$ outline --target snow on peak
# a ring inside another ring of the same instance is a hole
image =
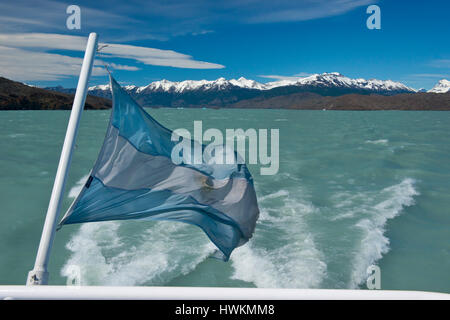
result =
[[[38,86],[25,83],[22,83],[22,84],[32,88],[40,88]]]
[[[277,87],[293,85],[300,86],[311,86],[334,87],[341,87],[372,90],[377,91],[408,91],[415,92],[416,90],[405,85],[399,82],[395,82],[390,80],[382,80],[372,79],[368,80],[360,78],[358,79],[353,79],[345,76],[337,72],[328,72],[320,74],[315,74],[308,76],[295,79],[283,80],[266,83],[265,85],[267,89],[271,89]]]
[[[450,81],[445,79],[442,79],[430,90],[427,92],[436,93],[446,93],[450,92]]]
[[[139,87],[137,90],[138,93],[148,89],[152,91],[161,91],[183,93],[181,92],[196,90],[200,89],[204,90],[208,90],[215,89],[220,90],[225,89],[231,86],[235,86],[245,88],[250,88],[264,90],[264,85],[253,80],[249,80],[242,77],[238,79],[234,79],[228,80],[222,77],[212,81],[206,80],[187,80],[179,82],[173,82],[166,80],[157,81],[153,82],[148,85],[143,87]]]
[[[254,80],[250,80],[243,77],[238,78],[240,79],[232,79],[229,81],[232,85],[244,88],[256,89],[263,90],[265,89],[265,85]]]
[[[360,78],[358,79],[353,79],[336,72],[316,74],[300,79],[294,84],[299,85],[319,85],[331,87],[333,86],[373,90],[378,91],[395,91],[399,90],[410,91],[415,91],[414,89],[410,88],[403,84],[399,82],[395,82],[391,80],[382,80],[372,79],[368,80]]]
[[[105,90],[109,90],[110,88],[109,84],[105,84],[107,85],[101,85],[93,86],[88,88],[88,91],[100,90],[105,91]]]
[[[145,86],[140,87],[130,86],[124,87],[128,91],[134,91],[138,93],[145,91],[158,91],[178,93],[182,93],[187,91],[200,90],[206,91],[211,90],[222,90],[234,87],[259,90],[269,90],[277,87],[288,86],[309,86],[332,87],[340,87],[356,89],[364,89],[378,91],[407,91],[416,92],[416,90],[410,88],[399,82],[378,80],[374,79],[367,80],[363,79],[351,79],[337,72],[329,72],[331,73],[314,74],[306,77],[302,77],[265,83],[260,83],[256,81],[242,77],[235,79],[228,80],[222,77],[215,80],[188,80],[177,82],[173,82],[165,79],[153,82]],[[89,90],[109,90],[109,85],[98,85],[100,86],[90,87]]]

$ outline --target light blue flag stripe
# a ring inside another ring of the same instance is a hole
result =
[[[169,159],[176,142],[171,141],[172,132],[161,125],[136,103],[128,95],[111,76],[111,86],[113,94],[113,110],[104,143],[88,181],[60,223],[60,225],[86,222],[133,219],[169,220],[185,222],[200,227],[223,254],[224,261],[228,259],[234,248],[247,242],[253,234],[259,213],[252,177],[245,165],[197,164],[184,164],[176,165]]]

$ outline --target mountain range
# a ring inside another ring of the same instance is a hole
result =
[[[385,81],[373,79],[369,80],[361,79],[352,79],[344,76],[338,73],[330,73],[316,74],[306,77],[293,80],[286,80],[264,83],[260,83],[254,80],[250,80],[243,77],[236,79],[227,80],[223,77],[213,81],[203,80],[198,81],[192,80],[187,80],[179,82],[174,82],[166,80],[156,81],[142,87],[132,85],[123,87],[128,91],[138,93],[157,92],[186,93],[190,91],[209,91],[213,90],[220,91],[235,88],[264,91],[282,87],[286,87],[293,86],[299,89],[304,88],[316,87],[327,88],[344,88],[356,90],[364,90],[372,92],[385,93],[416,92],[416,90],[408,87],[401,83],[395,82],[389,80]],[[88,88],[92,91],[99,90],[109,90],[109,85],[101,85]]]
[[[211,81],[205,80],[196,81],[190,80],[175,82],[166,80],[156,81],[141,87],[130,85],[122,87],[139,103],[145,107],[173,107],[244,108],[268,108],[362,110],[450,110],[450,81],[442,80],[432,89],[427,92],[409,87],[399,82],[379,80],[352,79],[337,73],[323,73],[293,80],[285,80],[263,83],[243,78],[227,80],[223,78]],[[59,87],[38,88],[0,77],[0,109],[70,109],[75,89]],[[109,85],[90,86],[86,109],[105,109],[111,106]]]
[[[144,86],[128,85],[123,87],[136,101],[145,107],[236,107],[258,102],[255,107],[269,99],[275,103],[278,98],[284,100],[286,96],[295,95],[295,100],[310,99],[313,94],[323,97],[336,97],[351,94],[392,96],[400,94],[417,93],[423,91],[411,88],[401,83],[389,80],[365,79],[353,79],[338,73],[329,73],[315,74],[307,77],[291,80],[283,80],[265,83],[260,83],[254,80],[243,78],[229,80],[222,78],[210,81],[206,80],[187,80],[179,82],[174,82],[166,80],[156,81]],[[96,96],[111,99],[109,85],[98,85],[89,88],[89,94]],[[442,85],[438,85],[428,92],[445,93],[446,80],[442,80]],[[73,93],[76,89],[66,89],[59,87],[47,89],[68,93]]]

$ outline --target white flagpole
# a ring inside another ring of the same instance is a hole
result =
[[[38,250],[35,263],[33,270],[28,273],[27,285],[44,285],[48,283],[48,264],[58,218],[66,180],[71,161],[72,153],[78,129],[79,123],[84,106],[87,93],[88,83],[90,76],[97,47],[98,37],[97,33],[91,33],[88,40],[84,58],[76,91],[72,109],[60,158],[45,221]]]

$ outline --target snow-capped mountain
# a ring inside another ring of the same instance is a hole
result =
[[[390,80],[382,80],[372,79],[368,80],[360,78],[361,79],[352,79],[336,72],[330,73],[316,74],[296,80],[286,81],[287,80],[267,83],[265,88],[271,88],[285,85],[308,86],[338,87],[369,90],[374,91],[399,92],[397,91],[412,92],[416,92],[416,90],[405,85],[399,82],[395,82]]]
[[[218,90],[193,90],[180,93],[162,91],[134,93],[139,88],[135,86],[124,87],[139,104],[145,107],[227,108],[276,109],[305,110],[444,110],[450,110],[449,92],[440,94],[432,93],[413,93],[399,94],[385,93],[371,94],[373,91],[333,87],[332,88],[322,87],[286,85],[275,87],[271,89],[249,89],[257,84],[240,80],[239,82],[244,88],[230,84],[230,89]],[[15,81],[0,77],[0,110],[54,110],[58,109],[69,110],[72,106],[74,89],[69,89],[59,86],[46,89],[31,87]],[[110,94],[106,85],[93,88],[86,100],[85,109],[111,109],[111,100],[103,99],[94,96],[101,94],[105,95]],[[441,81],[440,87],[447,83]],[[439,88],[439,92],[445,91]]]
[[[236,87],[248,89],[267,90],[266,86],[253,80],[249,80],[243,77],[236,79],[227,80],[222,77],[212,81],[204,80],[187,80],[179,82],[173,82],[165,79],[153,82],[145,86],[139,87],[132,85],[124,86],[125,90],[130,91],[135,91],[137,94],[145,91],[153,91],[155,92],[160,91],[176,93],[182,93],[187,91],[204,90],[223,90],[232,87]],[[89,87],[88,91],[103,90],[109,90],[109,85],[96,85],[98,86]]]
[[[338,73],[334,72],[318,74],[292,79],[262,83],[242,77],[238,79],[231,79],[219,78],[215,80],[188,80],[177,82],[166,80],[155,81],[145,86],[128,85],[123,87],[137,102],[146,107],[192,107],[199,106],[222,107],[235,104],[241,101],[255,99],[263,100],[295,94],[309,94],[325,97],[335,97],[350,94],[357,94],[364,95],[375,94],[388,96],[403,93],[414,93],[418,91],[401,83],[389,80],[365,79],[353,79]],[[109,85],[98,85],[89,88],[90,95],[106,98],[111,98]],[[74,93],[76,89],[67,89],[55,87],[47,89],[69,93]]]
[[[446,93],[450,92],[450,81],[445,79],[442,79],[431,89],[427,92],[434,93]]]
[[[385,93],[416,92],[416,90],[405,85],[399,82],[372,79],[368,80],[362,79],[352,79],[335,72],[331,73],[316,74],[306,77],[293,80],[284,80],[265,83],[260,83],[254,80],[250,80],[243,77],[236,79],[227,80],[223,77],[212,81],[204,80],[187,80],[179,82],[174,82],[166,80],[156,81],[142,87],[130,86],[123,87],[128,91],[136,93],[164,92],[173,93],[182,93],[199,90],[204,91],[217,91],[236,88],[259,90],[270,90],[275,88],[291,86],[302,87],[335,88],[342,88]],[[109,91],[109,85],[97,85],[99,86],[90,87],[88,91]]]

